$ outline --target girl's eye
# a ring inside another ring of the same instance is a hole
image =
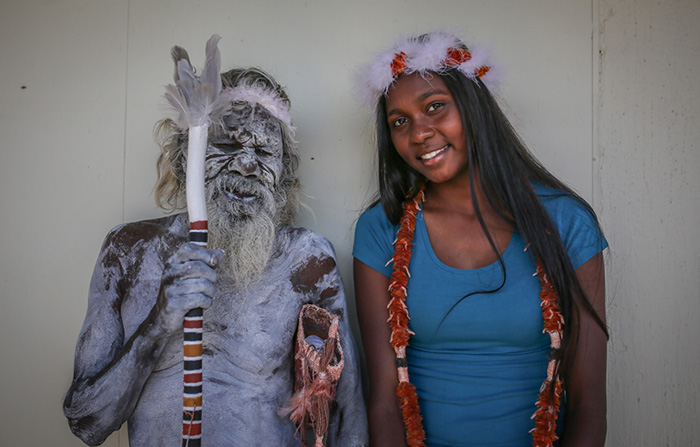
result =
[[[406,119],[404,118],[398,118],[391,123],[392,128],[396,128],[402,125],[406,122]]]
[[[440,102],[436,102],[431,104],[430,104],[428,108],[428,111],[433,112],[431,111],[435,111],[443,107],[444,105],[445,104]]]

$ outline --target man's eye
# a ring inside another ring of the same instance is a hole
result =
[[[241,147],[239,145],[232,142],[214,142],[216,143],[212,143],[212,146],[217,149],[226,152],[232,152]]]
[[[257,154],[266,156],[273,155],[274,152],[273,149],[267,146],[258,146],[254,148]]]

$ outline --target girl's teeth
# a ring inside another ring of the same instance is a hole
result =
[[[429,160],[433,158],[445,149],[445,147],[439,149],[428,153],[421,156],[420,158],[423,160]]]

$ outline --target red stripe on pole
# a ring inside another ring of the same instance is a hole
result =
[[[203,326],[203,321],[200,317],[200,319],[193,320],[185,319],[184,322],[184,328],[195,328],[193,329],[202,328]]]
[[[199,422],[194,422],[190,424],[189,423],[183,424],[183,435],[184,437],[193,436],[197,436],[202,434],[201,427],[201,421],[197,421]]]
[[[202,382],[202,374],[201,372],[197,373],[189,373],[185,372],[184,377],[184,382],[185,384],[196,383]]]
[[[208,230],[208,221],[204,220],[200,221],[190,222],[190,230]]]

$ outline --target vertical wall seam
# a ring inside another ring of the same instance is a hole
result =
[[[129,77],[129,52],[130,30],[130,0],[127,0],[127,7],[125,49],[125,56],[124,103],[123,132],[123,149],[122,172],[122,193],[121,216],[121,220],[123,223],[125,219],[126,197],[126,173],[127,151],[127,123],[128,99]]]
[[[592,114],[591,129],[591,153],[592,175],[591,181],[592,199],[592,205],[596,210],[600,210],[600,172],[598,122],[600,101],[599,102],[600,86],[600,49],[599,44],[600,40],[599,31],[599,9],[598,0],[591,0],[591,90],[592,94],[591,101]]]

